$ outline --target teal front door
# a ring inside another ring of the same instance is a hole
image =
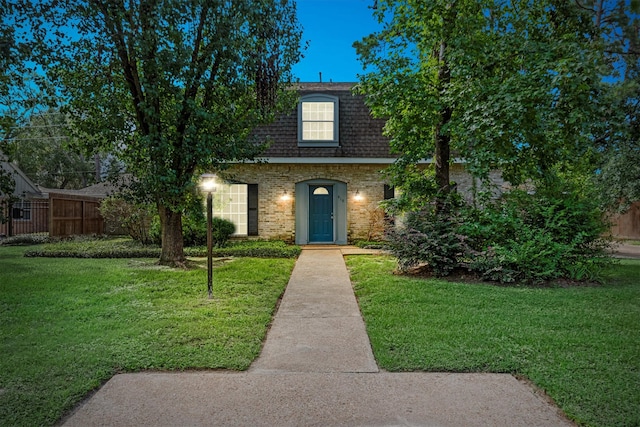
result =
[[[309,243],[331,243],[335,240],[333,232],[334,228],[333,223],[334,216],[333,211],[333,186],[327,185],[309,186]]]

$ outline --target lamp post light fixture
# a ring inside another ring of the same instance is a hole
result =
[[[213,246],[212,229],[213,203],[213,198],[212,193],[216,191],[217,187],[216,178],[216,174],[206,174],[201,175],[200,188],[207,193],[206,203],[207,217],[207,267],[208,275],[207,280],[208,298],[212,299],[213,269],[212,246]]]

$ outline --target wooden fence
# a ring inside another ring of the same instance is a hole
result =
[[[99,211],[101,199],[95,197],[68,195],[64,194],[50,193],[49,197],[50,205],[50,236],[65,236],[89,234],[104,234],[104,221]]]
[[[74,235],[91,234],[104,234],[105,228],[103,219],[99,211],[101,199],[96,197],[73,195],[58,193],[50,193],[48,200],[44,199],[22,200],[9,205],[5,202],[4,208],[9,220],[5,223],[0,225],[0,236],[12,236],[24,234],[48,234],[52,236],[65,237]]]
[[[45,199],[35,199],[31,200],[22,200],[10,204],[5,200],[1,201],[4,215],[8,218],[5,223],[0,223],[0,236],[12,236],[24,234],[48,234],[49,230],[49,200]]]
[[[640,240],[640,202],[636,202],[631,205],[629,210],[623,214],[614,215],[612,219],[613,225],[611,230],[614,237],[621,239],[627,239]]]

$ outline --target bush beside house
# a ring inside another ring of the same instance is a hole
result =
[[[445,212],[437,212],[432,205],[406,216],[406,224],[390,234],[392,251],[398,257],[400,269],[406,270],[421,265],[437,276],[446,276],[458,270],[477,275],[480,279],[505,283],[519,283],[538,284],[562,278],[576,280],[598,280],[601,268],[610,263],[608,239],[602,237],[607,228],[596,197],[572,187],[566,181],[564,185],[541,188],[534,192],[512,190],[496,200],[487,200],[480,208],[469,205],[459,197],[453,197]]]

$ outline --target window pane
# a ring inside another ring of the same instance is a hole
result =
[[[27,220],[31,220],[31,201],[18,201],[13,204],[11,215],[12,219]]]
[[[333,140],[334,133],[333,132],[333,122],[303,122],[303,140]]]
[[[324,187],[318,187],[313,191],[313,195],[329,195],[329,191]]]
[[[334,104],[331,102],[302,102],[302,121],[334,121]]]
[[[313,141],[331,141],[335,140],[334,130],[335,120],[334,102],[302,102],[302,115],[300,123],[302,129],[301,134],[302,140]]]
[[[236,227],[235,235],[247,235],[248,231],[247,224],[248,211],[247,202],[248,186],[244,184],[234,184],[230,185],[223,185],[219,186],[214,198],[214,216],[228,220],[234,223]]]

